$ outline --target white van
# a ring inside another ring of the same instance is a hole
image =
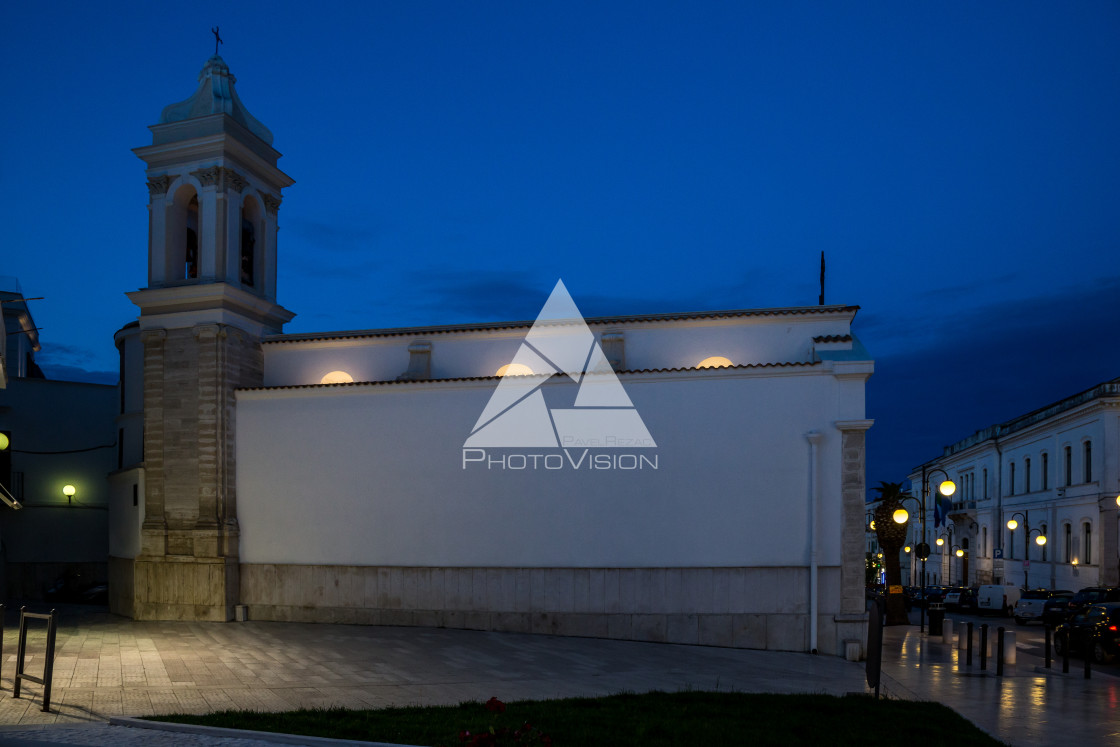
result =
[[[978,592],[978,611],[981,615],[989,613],[994,613],[1002,616],[1009,617],[1013,614],[1013,610],[1021,595],[1021,590],[1017,587],[998,585],[980,585]]]

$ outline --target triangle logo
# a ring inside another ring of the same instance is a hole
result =
[[[521,447],[656,447],[654,441],[598,343],[562,282],[558,281],[556,285],[465,442],[464,447],[516,448]],[[555,375],[566,376],[579,387],[572,408],[548,408],[540,387]]]

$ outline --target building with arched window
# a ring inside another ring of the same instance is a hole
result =
[[[542,317],[535,321],[286,335],[282,326],[294,316],[276,301],[277,227],[282,190],[294,182],[278,168],[271,133],[245,111],[223,59],[209,59],[193,97],[164,109],[149,145],[134,151],[147,165],[150,234],[148,287],[128,294],[141,315],[116,334],[127,384],[120,403],[126,466],[112,475],[110,587],[112,610],[140,619],[252,619],[441,626],[858,654],[864,635],[863,553],[865,385],[874,365],[851,329],[859,307],[840,305],[582,318],[563,284],[541,289]]]

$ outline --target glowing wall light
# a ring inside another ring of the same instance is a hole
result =
[[[696,365],[697,368],[715,368],[728,367],[733,365],[731,361],[727,358],[722,356],[713,356],[706,358]]]
[[[348,372],[340,370],[336,370],[328,373],[323,376],[320,381],[320,384],[333,384],[350,383],[354,381],[353,377]]]
[[[502,366],[496,371],[495,375],[499,377],[512,376],[533,375],[534,371],[527,365],[519,363],[511,363]]]

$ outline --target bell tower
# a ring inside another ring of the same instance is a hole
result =
[[[239,532],[236,507],[234,393],[237,388],[260,386],[264,377],[260,338],[279,331],[294,315],[276,303],[277,218],[284,188],[295,182],[278,168],[271,132],[245,109],[234,87],[236,80],[217,53],[202,67],[196,92],[186,100],[166,107],[152,130],[153,144],[133,150],[146,164],[149,195],[148,285],[127,295],[140,309],[140,335],[143,343],[144,509],[139,552],[133,564],[133,611],[135,619],[231,620],[239,593]]]

